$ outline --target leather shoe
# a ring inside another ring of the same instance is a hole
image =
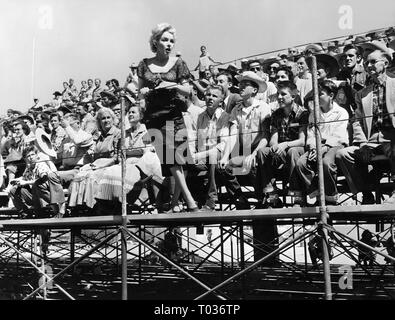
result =
[[[364,193],[362,199],[362,205],[368,205],[375,204],[375,198],[373,194],[374,193],[368,192],[366,193]]]
[[[385,200],[383,204],[390,205],[388,204],[392,205],[395,204],[395,191],[393,191],[391,196],[386,200]]]

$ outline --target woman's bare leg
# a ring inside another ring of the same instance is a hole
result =
[[[187,204],[188,208],[195,208],[196,204],[194,199],[187,186],[182,166],[177,165],[175,166],[174,166],[170,169],[173,176],[174,176],[176,184],[176,187],[173,198],[176,195],[177,186],[179,188]],[[174,203],[172,200],[172,204]]]

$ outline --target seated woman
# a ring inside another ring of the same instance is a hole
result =
[[[103,107],[97,112],[97,126],[100,134],[95,146],[93,157],[94,162],[81,167],[79,172],[71,183],[69,189],[70,194],[69,199],[69,206],[74,207],[78,205],[86,204],[88,207],[93,208],[95,202],[94,193],[95,195],[94,188],[101,177],[103,171],[98,169],[114,165],[119,161],[119,155],[121,132],[115,125],[116,117],[114,113],[111,109]]]
[[[82,167],[70,186],[70,201],[69,205],[71,207],[84,204],[92,209],[99,200],[112,200],[117,199],[121,202],[122,192],[121,167],[119,163],[120,139],[120,130],[115,127],[114,120],[116,116],[110,109],[102,108],[98,113],[98,127],[101,133],[95,149],[95,156],[96,160],[92,163]],[[134,184],[140,180],[142,176],[155,174],[161,177],[160,165],[160,161],[156,154],[150,151],[152,147],[146,147],[143,138],[147,131],[144,125],[140,123],[141,113],[139,107],[131,107],[128,116],[130,123],[130,128],[126,133],[125,146],[127,149],[127,167],[125,185],[128,193],[133,188]],[[110,131],[114,132],[112,140],[103,137],[110,135]],[[99,154],[102,158],[97,158]]]
[[[133,188],[135,184],[145,176],[155,175],[161,177],[161,166],[160,161],[152,146],[144,141],[147,131],[146,126],[139,121],[143,118],[140,106],[132,106],[128,113],[128,119],[131,127],[126,132],[125,142],[126,154],[126,173],[125,184],[126,192],[129,193]],[[101,179],[98,183],[98,187],[95,193],[95,198],[103,200],[122,200],[122,192],[121,165],[117,164],[103,169]]]

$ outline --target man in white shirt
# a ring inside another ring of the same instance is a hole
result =
[[[217,85],[211,85],[206,89],[205,98],[207,108],[198,115],[196,127],[197,129],[197,135],[194,143],[194,147],[191,151],[195,164],[189,167],[194,171],[208,171],[208,181],[205,194],[204,205],[201,211],[211,211],[215,210],[215,204],[218,200],[215,176],[217,162],[221,157],[225,149],[226,144],[226,140],[229,136],[229,114],[225,112],[222,106],[224,96],[224,92],[221,86]]]
[[[338,105],[334,100],[337,93],[337,87],[331,80],[325,80],[320,84],[319,89],[320,110],[319,114],[318,125],[321,137],[321,143],[323,154],[323,163],[325,187],[325,198],[328,204],[336,205],[338,200],[338,194],[336,184],[337,167],[335,161],[336,152],[347,146],[349,141],[348,133],[347,129],[349,116],[347,111]],[[306,146],[307,152],[302,155],[297,162],[296,166],[296,170],[310,197],[312,198],[318,195],[317,157],[315,133],[314,127],[309,127],[307,134]],[[314,122],[314,114],[310,113],[309,120],[311,126]],[[295,196],[295,202],[303,203],[303,199]]]
[[[239,81],[240,95],[243,100],[232,110],[230,118],[230,137],[227,142],[225,150],[219,163],[220,171],[227,171],[222,173],[237,175],[250,175],[257,191],[261,188],[257,186],[256,176],[257,154],[258,150],[267,146],[269,135],[271,110],[268,104],[262,101],[256,99],[257,93],[262,93],[266,91],[266,82],[260,77],[252,71],[246,71],[240,76],[235,77]],[[249,208],[248,201],[246,204],[241,192],[241,188],[235,176],[233,181],[224,181],[230,193],[237,199],[242,202],[239,206],[245,208]]]

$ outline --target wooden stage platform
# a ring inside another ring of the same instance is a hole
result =
[[[308,219],[313,220],[319,217],[319,207],[296,207],[294,208],[266,209],[223,211],[217,211],[210,213],[185,213],[163,214],[145,214],[127,215],[128,225],[135,226],[192,226],[218,224],[230,224],[255,220],[266,220],[279,219],[283,220],[302,219]],[[90,216],[88,217],[68,217],[60,219],[49,218],[41,219],[8,219],[0,220],[0,231],[17,230],[27,230],[45,227],[51,229],[61,229],[77,227],[80,228],[89,228],[105,226],[118,226],[122,225],[122,216]],[[395,207],[392,205],[366,205],[362,206],[327,206],[329,215],[332,220],[349,221],[360,221],[384,219],[389,220],[395,219]],[[6,215],[11,209],[0,208],[0,215]]]

